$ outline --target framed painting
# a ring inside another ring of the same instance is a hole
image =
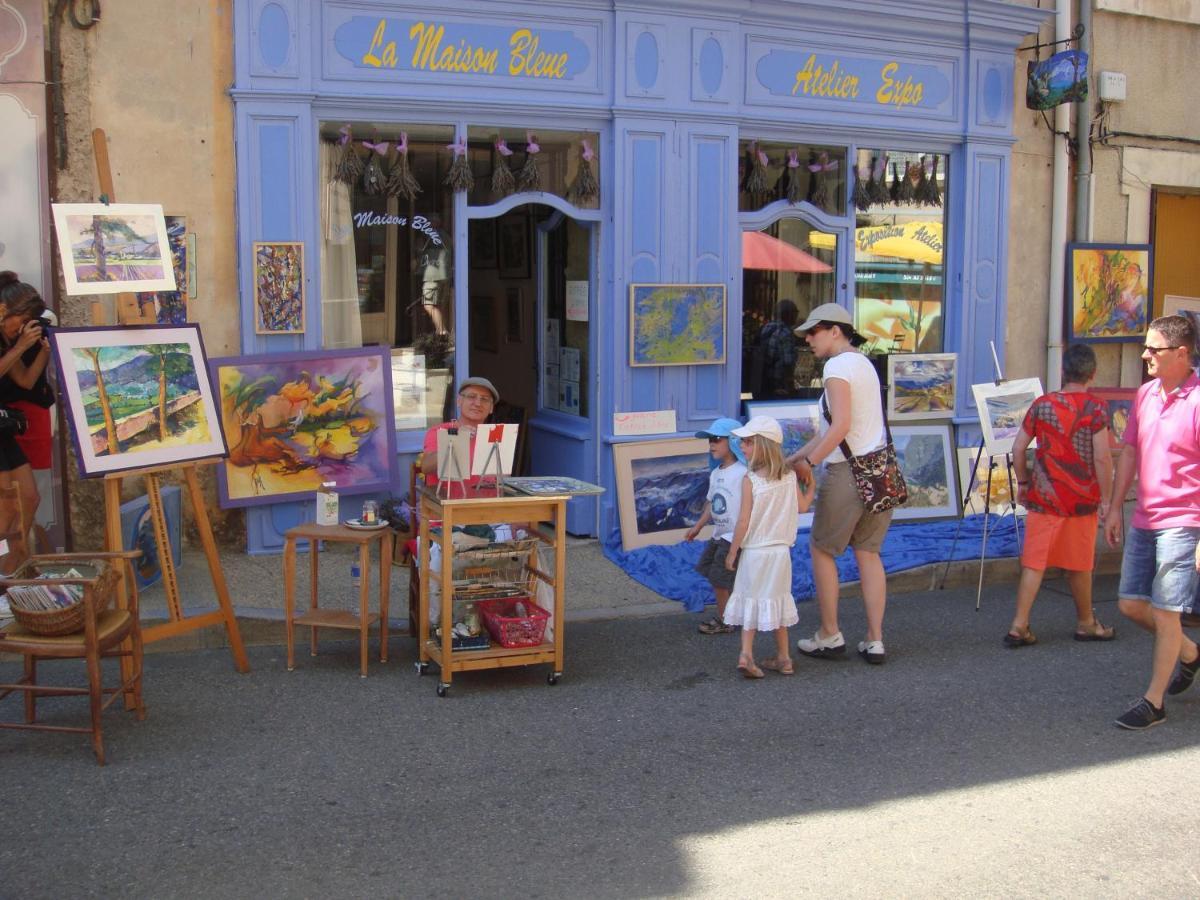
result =
[[[978,410],[987,453],[993,456],[1002,456],[1011,452],[1014,440],[1030,406],[1044,392],[1039,378],[1026,378],[997,383],[991,382],[973,385],[972,390]]]
[[[134,292],[176,291],[180,289],[176,283],[166,225],[161,205],[153,204],[51,204],[67,293],[71,295]]]
[[[953,453],[953,430],[951,424],[931,425],[900,424],[890,429],[898,461],[908,487],[908,502],[895,509],[894,520],[927,519],[957,517],[960,513]]]
[[[520,287],[512,286],[506,288],[506,296],[505,337],[506,343],[523,343],[524,322],[523,307],[523,295]]]
[[[125,550],[142,550],[142,556],[134,561],[134,572],[139,590],[150,587],[162,579],[162,570],[159,550],[147,496],[143,495],[120,505],[121,528]],[[178,485],[164,485],[161,489],[161,497],[171,555],[176,567],[181,563],[182,535],[181,489]]]
[[[696,437],[665,440],[616,444],[613,449],[619,513],[623,547],[627,550],[653,545],[678,543],[703,512],[709,484],[710,458],[707,441]],[[706,528],[700,535],[706,539],[712,528]]]
[[[49,335],[59,373],[59,382],[72,428],[80,471],[85,477],[227,455],[226,447],[199,328],[194,325],[125,327],[53,328]]]
[[[188,320],[188,301],[190,292],[194,290],[195,275],[194,268],[194,235],[189,235],[186,230],[186,216],[165,216],[166,231],[177,289],[173,291],[164,291],[149,293],[142,292],[137,294],[139,304],[153,303],[157,324],[186,324]]]
[[[1189,297],[1177,295],[1164,295],[1162,315],[1181,315],[1190,320],[1197,335],[1200,335],[1200,298]]]
[[[630,366],[723,365],[726,357],[726,291],[724,284],[630,284]]]
[[[981,454],[979,447],[962,447],[957,450],[958,473],[960,488],[964,497],[963,510],[966,515],[982,514],[986,511],[996,515],[1024,515],[1026,510],[1022,505],[1016,503],[1013,493],[1015,486],[1015,471],[1010,485],[1007,466],[1008,458],[1004,456],[992,457],[985,452]],[[1027,453],[1027,467],[1032,469],[1034,452],[1031,448]],[[988,481],[989,471],[991,475],[990,491]]]
[[[889,421],[919,420],[952,417],[955,411],[957,355],[953,353],[933,354],[892,354],[888,356],[888,379],[889,385],[887,414]]]
[[[305,331],[304,250],[302,242],[255,242],[253,246],[255,334],[299,334]]]
[[[496,220],[491,218],[484,219],[471,219],[468,226],[469,254],[469,268],[478,270],[495,269],[497,265]]]
[[[510,213],[499,220],[497,224],[497,238],[499,265],[499,274],[501,278],[527,279],[530,275],[529,246],[529,220],[525,213]]]
[[[1118,450],[1124,446],[1123,442],[1124,432],[1129,420],[1129,415],[1137,394],[1137,388],[1091,388],[1090,393],[1105,404],[1109,427],[1109,445],[1111,449]]]
[[[783,431],[783,449],[785,457],[797,451],[815,437],[820,430],[822,416],[819,405],[819,400],[746,401],[744,405],[747,420],[756,415],[770,416],[778,421]]]
[[[323,482],[335,482],[338,493],[353,494],[390,491],[393,487],[395,458],[390,355],[387,347],[366,348],[221,358],[210,361],[210,370],[220,403],[220,412],[230,443],[229,457],[217,471],[221,505],[231,507],[313,498]]]
[[[1152,261],[1151,246],[1147,244],[1111,244],[1073,243],[1068,245],[1067,276],[1068,317],[1067,332],[1071,341],[1090,342],[1138,341],[1144,339],[1150,316],[1150,300],[1152,296]]]

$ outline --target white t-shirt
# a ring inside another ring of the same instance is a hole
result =
[[[823,376],[825,380],[840,379],[850,384],[850,428],[845,439],[855,457],[883,447],[886,439],[879,379],[874,367],[862,352],[845,351],[825,361]],[[826,459],[830,463],[845,462],[845,456],[839,447],[835,447]],[[829,426],[822,409],[820,419],[821,435],[827,433]],[[827,404],[828,400],[823,396],[822,401]]]
[[[731,541],[740,512],[742,482],[747,473],[746,467],[741,463],[736,461],[726,467],[716,467],[710,473],[710,482],[707,499],[711,505],[711,515],[713,526],[712,539],[722,539]]]

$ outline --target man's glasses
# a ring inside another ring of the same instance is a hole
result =
[[[482,403],[492,403],[493,399],[491,395],[484,395],[473,393],[464,393],[459,396],[465,401],[470,401]]]
[[[1143,352],[1148,352],[1153,355],[1170,350],[1179,349],[1180,345],[1157,347],[1149,345],[1143,345]]]

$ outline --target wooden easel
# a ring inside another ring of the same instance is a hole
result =
[[[123,478],[141,476],[144,480],[167,600],[169,621],[142,629],[143,642],[147,644],[215,625],[224,625],[237,671],[244,673],[250,669],[233,609],[197,473],[198,466],[213,464],[218,460],[209,459],[141,469],[130,472],[114,473],[105,476],[105,503],[106,543],[109,550],[124,550],[120,510],[121,502],[121,485]],[[193,517],[199,533],[218,601],[218,609],[191,616],[184,614],[161,495],[161,475],[166,472],[182,472],[191,502]]]

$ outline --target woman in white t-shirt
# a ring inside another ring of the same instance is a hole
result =
[[[886,661],[882,632],[886,595],[886,578],[879,552],[892,518],[892,511],[868,514],[859,496],[842,446],[844,442],[855,457],[880,448],[887,442],[879,377],[869,360],[856,348],[866,340],[854,330],[851,313],[834,302],[816,307],[795,332],[804,336],[817,358],[824,359],[821,433],[789,458],[801,481],[810,485],[817,481],[813,470],[824,463],[815,501],[815,512],[810,541],[813,571],[821,622],[813,637],[797,641],[799,653],[818,658],[838,657],[845,653],[845,643],[838,624],[839,585],[836,559],[848,546],[853,547],[860,574],[867,621],[867,635],[858,645],[859,654],[869,663],[880,664]]]

